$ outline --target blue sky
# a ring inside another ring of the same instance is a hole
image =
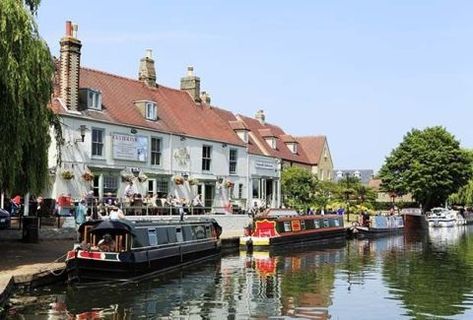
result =
[[[37,16],[40,32],[56,57],[59,52],[58,40],[63,36],[65,20],[71,20],[79,25],[78,37],[83,41],[81,65],[129,77],[137,77],[139,60],[150,47],[156,60],[158,83],[176,88],[188,65],[193,65],[196,73],[201,79],[201,88],[211,94],[213,104],[252,117],[259,108],[265,110],[267,121],[279,125],[287,132],[294,135],[327,135],[335,168],[380,169],[386,155],[401,142],[406,131],[441,124],[458,139],[464,148],[473,148],[473,18],[473,1],[439,0],[369,0],[257,1],[175,0],[97,1],[43,0]]]

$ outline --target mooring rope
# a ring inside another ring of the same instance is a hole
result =
[[[65,271],[66,268],[63,268],[61,271],[57,272],[56,272],[51,268],[48,267],[52,265],[55,263],[59,262],[59,260],[61,260],[66,257],[67,253],[63,255],[56,259],[45,267],[50,268],[47,271],[53,275],[57,277],[61,276]]]

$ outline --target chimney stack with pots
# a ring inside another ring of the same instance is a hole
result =
[[[194,75],[192,66],[187,67],[187,72],[186,76],[181,78],[180,86],[181,90],[188,92],[191,96],[194,101],[199,103],[201,102],[200,91],[200,78]]]
[[[259,110],[258,110],[255,116],[256,119],[263,125],[265,125],[265,115],[263,110],[261,109]]]
[[[79,99],[79,90],[80,68],[81,41],[77,39],[77,34],[78,26],[70,21],[66,21],[66,34],[60,41],[60,96],[68,109],[77,111]]]
[[[146,52],[145,57],[140,60],[139,75],[139,80],[144,82],[147,86],[151,87],[155,87],[157,86],[156,81],[156,73],[154,60],[152,58],[152,50],[147,48]]]

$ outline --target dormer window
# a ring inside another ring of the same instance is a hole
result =
[[[266,143],[273,149],[276,149],[276,138],[274,137],[268,137],[266,138],[265,139]]]
[[[145,109],[146,108],[145,112],[146,116],[146,119],[151,120],[156,120],[157,118],[157,107],[155,103],[151,102],[148,102],[147,101]]]
[[[98,110],[102,110],[102,95],[100,91],[88,88],[84,88],[79,90],[79,94],[80,104],[83,108],[88,109]]]
[[[236,132],[238,136],[243,142],[248,143],[249,140],[248,135],[248,130],[236,130]]]
[[[286,143],[286,144],[288,148],[291,152],[291,153],[296,154],[297,154],[298,150],[298,144],[293,142],[291,143]]]

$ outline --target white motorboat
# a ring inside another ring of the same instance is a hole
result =
[[[445,208],[432,208],[431,212],[427,216],[427,221],[430,227],[452,227],[458,225],[465,225],[467,222],[464,217],[460,215],[458,211],[452,210]]]

